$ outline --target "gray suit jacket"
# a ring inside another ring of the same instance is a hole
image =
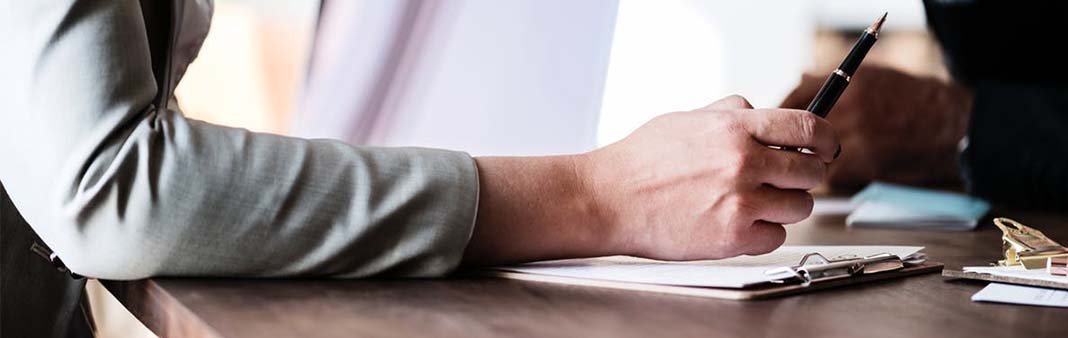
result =
[[[60,337],[87,333],[77,310],[83,284],[59,272],[28,250],[37,236],[55,251],[72,271],[92,278],[135,279],[153,276],[224,276],[257,277],[317,276],[351,278],[384,274],[399,276],[437,276],[457,266],[472,230],[477,205],[478,179],[473,160],[465,153],[413,148],[360,148],[329,140],[307,140],[252,132],[185,119],[172,99],[172,92],[207,33],[212,3],[204,0],[53,0],[47,1],[8,1],[0,6],[0,143],[0,235],[0,306],[0,334],[4,337]]]

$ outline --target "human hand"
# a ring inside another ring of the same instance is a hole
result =
[[[603,239],[619,248],[616,252],[660,259],[679,260],[725,258],[745,254],[769,253],[785,241],[784,224],[799,222],[809,216],[814,198],[806,191],[821,183],[839,145],[830,123],[804,110],[774,109],[755,109],[741,96],[730,96],[701,109],[663,115],[652,120],[621,141],[581,156],[577,167],[602,221],[613,230]],[[814,154],[772,149],[766,145],[801,147],[813,150]]]
[[[827,182],[831,189],[851,191],[859,189],[874,180],[921,186],[937,186],[958,185],[960,181],[957,160],[957,145],[965,134],[971,105],[970,95],[962,88],[936,79],[915,77],[893,69],[876,66],[862,66],[852,78],[852,82],[828,116],[841,140],[843,151],[840,158],[830,167]],[[805,109],[822,85],[825,77],[805,74],[799,86],[781,103],[783,108]]]

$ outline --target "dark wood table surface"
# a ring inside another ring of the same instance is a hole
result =
[[[969,298],[986,284],[981,282],[948,281],[936,273],[762,301],[736,301],[475,277],[461,277],[432,280],[285,280],[155,279],[131,282],[103,282],[106,287],[145,325],[162,337],[302,337],[669,337],[1068,337],[1068,309],[972,302]],[[923,245],[931,258],[946,263],[947,268],[988,263],[999,258],[1000,232],[987,220],[974,232],[899,231],[846,228],[843,216],[815,216],[804,222],[789,226],[788,244]],[[995,212],[1041,229],[1055,239],[1068,240],[1068,214]]]

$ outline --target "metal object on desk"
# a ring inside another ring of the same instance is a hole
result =
[[[922,264],[926,259],[926,255],[919,253],[911,255],[903,259],[895,255],[886,253],[863,257],[837,257],[833,259],[829,259],[818,253],[811,253],[804,256],[798,265],[773,269],[765,272],[771,282],[776,283],[784,283],[792,281],[800,281],[802,286],[806,287],[816,282],[849,277],[864,274],[871,274],[890,271],[900,270],[909,265]]]
[[[998,261],[998,265],[1005,266],[1023,265],[1026,269],[1040,269],[1046,267],[1047,259],[1051,257],[1068,257],[1068,248],[1050,239],[1040,231],[1008,218],[1000,217],[993,220],[994,224],[1003,231],[1003,250],[1005,259]]]
[[[1068,276],[1068,257],[1049,257],[1047,260],[1047,266],[1046,264],[1047,273],[1054,276]]]

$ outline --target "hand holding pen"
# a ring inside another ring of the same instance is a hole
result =
[[[848,85],[853,75],[860,65],[868,52],[878,39],[879,32],[885,21],[888,13],[884,13],[881,17],[863,32],[849,53],[837,69],[830,74],[819,91],[805,110],[822,117],[826,117]],[[785,148],[791,150],[804,152],[803,148]],[[840,154],[841,148],[835,154],[836,159]]]

